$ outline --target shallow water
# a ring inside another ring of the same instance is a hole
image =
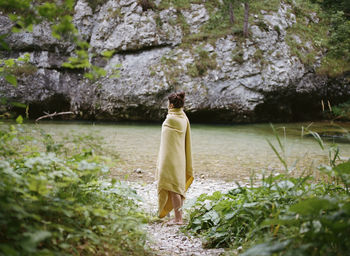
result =
[[[278,144],[269,124],[231,125],[207,125],[191,124],[194,167],[195,173],[203,178],[220,179],[230,181],[247,179],[251,172],[272,171],[280,172],[282,166],[275,154],[267,142],[267,138],[278,148]],[[129,179],[137,178],[146,181],[152,181],[156,164],[160,140],[161,124],[146,124],[142,123],[126,124],[111,123],[105,124],[61,122],[43,122],[39,124],[44,130],[57,136],[67,135],[71,133],[91,133],[97,136],[103,136],[104,146],[110,150],[119,154],[120,160],[112,169],[112,173],[116,176],[123,177],[128,174]],[[285,156],[290,166],[297,160],[296,166],[299,171],[314,169],[311,165],[316,166],[327,160],[328,150],[323,151],[312,136],[301,136],[302,126],[306,127],[310,123],[295,123],[291,124],[275,124],[275,128],[279,131],[281,142],[286,147]],[[342,156],[350,158],[350,138],[343,137],[338,143]],[[324,123],[315,123],[309,129],[318,130],[330,124]],[[350,123],[340,125],[350,131]],[[326,148],[330,145],[335,139],[326,141]],[[141,168],[141,174],[134,172],[137,168]]]

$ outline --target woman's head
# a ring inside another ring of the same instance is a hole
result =
[[[177,108],[182,108],[184,105],[185,92],[176,92],[178,93],[173,93],[168,96],[169,104],[170,107]]]

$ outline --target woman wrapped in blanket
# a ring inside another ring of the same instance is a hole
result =
[[[182,213],[182,207],[186,192],[193,180],[192,158],[191,151],[191,140],[189,120],[183,110],[185,94],[183,91],[178,93],[174,93],[168,96],[168,114],[162,126],[161,140],[157,166],[158,196],[158,213],[160,218],[165,217],[170,211],[174,209],[175,219],[168,222],[169,225],[179,225],[183,224]]]

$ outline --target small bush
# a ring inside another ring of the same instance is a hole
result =
[[[350,120],[350,101],[347,101],[347,102],[340,104],[332,108],[332,112],[335,117],[344,119],[349,120]]]
[[[239,64],[243,64],[244,62],[243,56],[244,54],[243,49],[239,48],[232,51],[232,61],[237,62]]]
[[[84,147],[81,143],[84,139],[83,134],[78,138],[73,138],[68,146],[71,150],[63,150],[67,146],[54,140],[51,135],[43,133],[41,139],[37,131],[27,131],[25,126],[19,125],[1,126],[0,131],[0,255],[7,255],[143,255],[147,254],[145,247],[145,234],[141,227],[146,218],[135,203],[138,199],[134,191],[117,181],[106,177],[109,168],[105,165],[105,158],[95,154],[97,148],[91,143],[92,139],[89,136]]]
[[[188,75],[190,75],[192,77],[198,77],[199,75],[198,69],[197,68],[195,64],[187,64],[187,71]]]
[[[287,173],[281,174],[264,176],[258,184],[252,177],[250,187],[239,187],[231,190],[227,193],[216,192],[211,195],[202,194],[190,211],[190,220],[186,229],[203,237],[207,247],[229,247],[236,248],[241,245],[246,250],[242,255],[248,256],[273,255],[346,255],[350,249],[350,241],[348,237],[350,230],[350,159],[339,157],[339,149],[334,145],[330,147],[328,152],[329,164],[319,166],[318,170],[328,177],[328,181],[316,180],[310,176],[291,177],[288,166],[276,147],[269,142],[272,148],[285,167]],[[322,149],[326,149],[323,142],[317,133],[309,131],[317,140]],[[278,143],[283,153],[284,147],[275,131]]]

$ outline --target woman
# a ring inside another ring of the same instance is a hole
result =
[[[188,119],[183,110],[185,93],[184,92],[174,93],[168,96],[168,114],[162,126],[161,140],[157,168],[158,192],[158,213],[160,218],[164,217],[174,208],[175,219],[168,223],[179,225],[183,224],[181,207],[185,198],[185,193],[193,180],[193,175],[191,149],[190,126]]]

